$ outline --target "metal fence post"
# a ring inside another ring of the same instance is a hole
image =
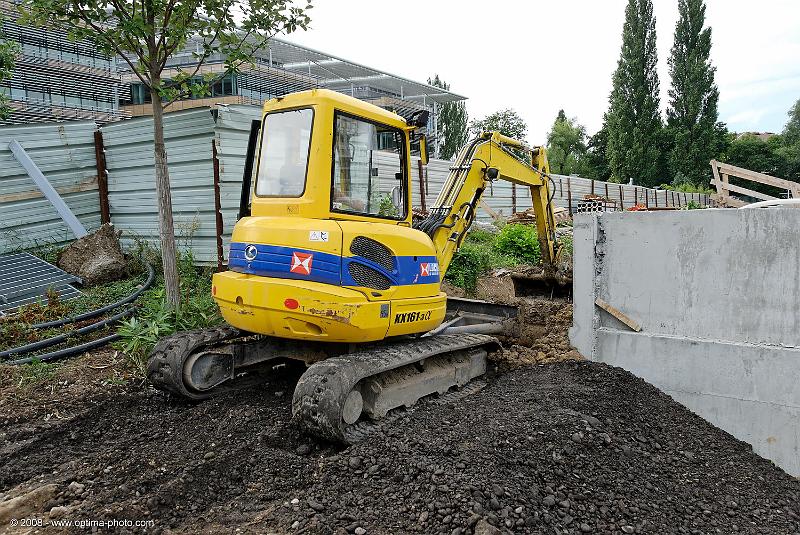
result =
[[[96,165],[101,218],[101,224],[110,223],[110,211],[108,193],[108,177],[106,167],[105,152],[102,131],[98,129],[94,131],[94,142]]]

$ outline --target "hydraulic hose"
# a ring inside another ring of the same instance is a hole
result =
[[[147,262],[148,276],[144,284],[129,296],[118,301],[100,308],[68,318],[64,318],[47,322],[31,325],[30,328],[35,329],[40,329],[60,326],[96,317],[106,312],[132,302],[151,286],[155,278],[155,272],[152,266]]]
[[[54,345],[63,342],[76,335],[80,335],[88,333],[104,327],[107,325],[112,324],[125,317],[133,313],[134,308],[128,308],[117,314],[103,320],[66,333],[38,341],[25,345],[13,348],[0,352],[0,360],[12,355],[29,353],[36,350]]]

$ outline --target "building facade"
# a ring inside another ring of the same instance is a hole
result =
[[[119,107],[119,96],[129,90],[123,84],[114,59],[99,53],[91,43],[84,41],[70,41],[65,32],[30,27],[18,23],[11,2],[1,1],[0,8],[3,18],[2,25],[5,39],[18,43],[19,51],[12,78],[0,84],[0,90],[10,97],[11,114],[8,119],[0,124],[11,124],[91,119],[101,123],[117,120],[130,115]]]
[[[169,106],[168,111],[221,104],[243,104],[262,105],[264,101],[293,92],[316,88],[327,88],[367,101],[406,117],[417,110],[428,110],[430,114],[428,134],[432,147],[436,147],[438,108],[445,103],[463,101],[465,97],[421,82],[417,82],[277,38],[271,38],[268,47],[258,53],[254,64],[246,66],[239,72],[225,75],[225,57],[218,55],[211,56],[197,73],[197,77],[217,73],[221,76],[211,87],[211,94],[177,101]],[[122,80],[130,89],[121,99],[121,109],[133,116],[150,115],[152,111],[149,94],[133,72],[122,67]],[[163,76],[166,80],[177,74],[179,70],[188,71],[196,64],[195,57],[201,50],[199,42],[190,42],[185,49],[170,58]]]

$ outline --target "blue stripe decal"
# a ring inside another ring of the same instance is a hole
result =
[[[236,272],[268,277],[307,280],[341,286],[359,286],[349,274],[349,264],[354,262],[362,264],[378,271],[387,277],[393,286],[439,283],[440,279],[438,268],[438,260],[436,256],[393,256],[395,269],[389,271],[379,264],[360,256],[342,257],[338,255],[324,252],[288,247],[260,244],[253,244],[257,251],[256,257],[249,262],[245,256],[245,249],[251,244],[236,242],[231,242],[229,253],[229,269]],[[293,259],[295,253],[299,253],[298,260],[302,260],[306,255],[312,255],[309,270],[297,265],[297,260]]]

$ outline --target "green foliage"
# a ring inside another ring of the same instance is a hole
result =
[[[516,259],[498,252],[494,246],[495,236],[485,231],[473,230],[467,236],[458,252],[454,256],[448,268],[445,278],[449,283],[464,289],[470,296],[475,294],[478,278],[494,269],[505,267],[513,267],[521,263]]]
[[[19,382],[19,386],[33,386],[39,383],[46,381],[54,376],[58,366],[56,363],[43,362],[35,358],[33,361],[22,366]]]
[[[547,137],[548,160],[552,172],[557,174],[587,176],[588,164],[586,160],[587,149],[586,142],[586,127],[577,123],[577,118],[568,119],[563,110],[560,111]]]
[[[608,136],[607,153],[613,175],[622,183],[632,178],[636,184],[648,186],[658,184],[661,171],[661,137],[662,124],[659,109],[659,86],[657,70],[656,34],[652,0],[629,0],[626,8],[620,59],[613,77],[613,87],[610,99],[610,107],[607,114]]]
[[[693,200],[691,200],[681,209],[685,210],[689,210],[702,209],[704,208],[700,204]]]
[[[381,197],[379,202],[378,215],[388,217],[398,217],[399,213],[398,209],[392,200],[391,195],[386,195]]]
[[[10,79],[13,75],[13,71],[16,61],[16,57],[19,52],[19,47],[18,43],[6,39],[2,27],[3,17],[0,15],[0,84]],[[11,113],[11,109],[9,105],[9,95],[5,92],[0,92],[0,119],[7,120]]]
[[[715,143],[719,93],[714,80],[715,69],[711,64],[710,56],[711,46],[711,28],[704,28],[706,7],[703,0],[678,0],[679,19],[676,25],[672,50],[668,61],[672,84],[669,94],[670,102],[667,111],[667,122],[671,145],[669,164],[672,175],[680,173],[694,184],[707,184],[711,175],[709,161],[718,154]]]
[[[541,262],[541,255],[540,246],[534,225],[508,224],[501,230],[496,239],[494,245],[495,249],[502,254],[516,259],[522,262],[530,264],[537,264]]]
[[[470,132],[474,135],[478,135],[484,132],[498,131],[502,134],[517,140],[525,141],[527,133],[527,125],[523,119],[512,109],[507,109],[501,110],[487,116],[482,119],[471,121],[469,125]]]
[[[607,151],[608,143],[608,131],[607,122],[604,117],[604,123],[600,130],[590,137],[587,144],[587,151],[585,157],[586,166],[585,177],[597,180],[602,180],[607,181],[611,176],[611,171],[609,164]]]
[[[440,105],[438,109],[438,121],[437,125],[439,150],[439,157],[443,159],[452,159],[458,150],[465,145],[468,139],[468,117],[465,102],[450,102]],[[439,78],[437,73],[433,79],[428,79],[429,84],[446,90],[450,90],[450,85]]]
[[[115,346],[125,354],[135,369],[144,374],[147,356],[159,339],[179,331],[203,328],[220,323],[222,320],[211,294],[211,273],[209,269],[198,269],[194,267],[194,261],[191,252],[179,254],[178,265],[180,276],[182,298],[177,308],[170,306],[167,301],[165,289],[162,282],[143,294],[139,301],[139,307],[135,317],[121,322],[118,332],[122,339]]]

